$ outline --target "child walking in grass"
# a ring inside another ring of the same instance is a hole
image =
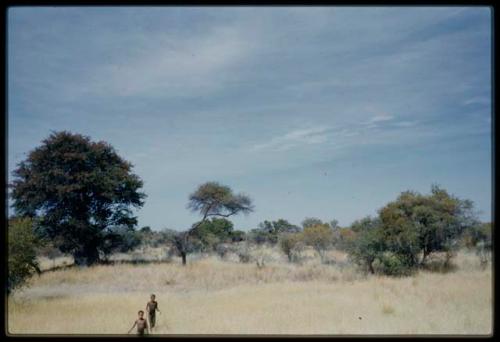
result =
[[[148,329],[148,325],[146,319],[143,318],[144,314],[144,311],[140,310],[139,312],[138,310],[138,318],[134,323],[134,324],[130,330],[127,332],[129,333],[132,331],[135,326],[137,326],[137,334],[141,336],[145,335],[146,331],[147,332],[149,333]]]
[[[156,320],[156,311],[158,311],[161,315],[161,311],[159,310],[157,301],[155,299],[155,294],[151,294],[150,299],[146,306],[146,313],[147,311],[151,330],[152,331],[155,326]]]

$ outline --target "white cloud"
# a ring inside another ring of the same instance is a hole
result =
[[[371,118],[368,122],[369,123],[376,123],[389,121],[395,118],[393,117],[395,116],[387,115],[379,115]]]
[[[270,142],[254,145],[249,149],[252,151],[271,150],[278,151],[284,151],[299,146],[325,143],[328,139],[328,135],[325,133],[330,129],[327,127],[316,127],[314,128],[299,129],[288,132],[284,135],[271,139]]]

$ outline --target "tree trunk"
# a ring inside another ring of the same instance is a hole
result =
[[[181,253],[182,261],[182,265],[185,266],[186,264],[186,253],[184,252]]]
[[[100,261],[99,254],[97,247],[93,246],[86,246],[74,253],[73,258],[74,256],[74,261],[77,266],[91,266],[99,262]]]
[[[425,249],[424,248],[423,255],[422,259],[420,263],[422,265],[424,265],[427,257],[430,253]]]
[[[372,274],[376,273],[374,271],[373,265],[373,261],[369,261],[368,263],[368,267],[371,274]]]

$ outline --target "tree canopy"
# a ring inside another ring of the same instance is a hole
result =
[[[189,197],[189,201],[187,206],[191,211],[196,212],[202,215],[202,220],[198,223],[200,224],[210,217],[228,217],[239,213],[248,214],[254,210],[251,199],[246,194],[234,194],[231,188],[227,186],[219,184],[218,182],[208,182],[199,186]]]
[[[125,226],[133,227],[138,221],[132,214],[131,207],[138,208],[144,204],[145,194],[139,191],[143,184],[142,180],[132,172],[132,164],[122,159],[111,145],[102,141],[93,143],[88,136],[63,131],[53,133],[36,148],[29,153],[27,159],[19,163],[13,173],[14,179],[10,186],[14,210],[19,216],[39,217],[38,233],[53,239],[60,238],[61,243],[58,247],[64,252],[73,254],[76,264],[92,264],[98,261],[111,226]]]

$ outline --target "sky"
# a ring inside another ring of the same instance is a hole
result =
[[[336,219],[342,227],[368,215],[375,216],[378,210],[407,189],[429,194],[432,184],[438,184],[457,197],[473,200],[481,220],[492,221],[491,9],[482,7],[239,7],[11,7],[8,12],[8,179],[16,165],[54,131],[67,130],[111,143],[122,157],[134,165],[133,171],[144,181],[145,205],[136,211],[139,227],[185,230],[201,217],[186,208],[189,194],[206,181],[217,181],[252,197],[255,212],[230,218],[236,229],[247,230],[257,227],[260,221],[283,218],[297,225],[306,217],[316,217],[326,221]]]

